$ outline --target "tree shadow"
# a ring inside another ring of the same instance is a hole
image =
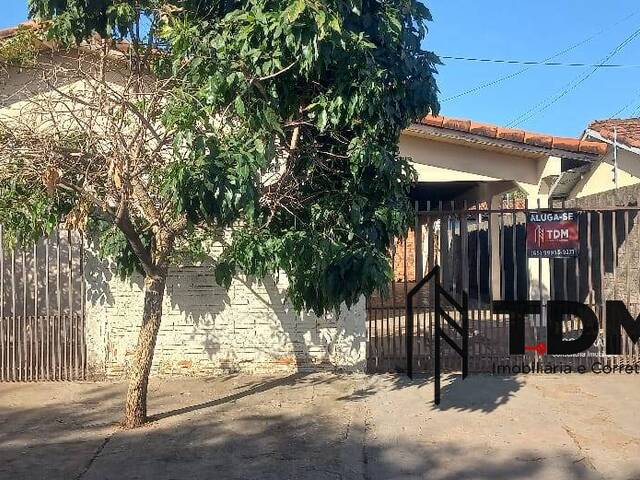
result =
[[[284,377],[270,380],[260,381],[252,384],[247,388],[229,395],[209,401],[183,407],[152,415],[148,420],[152,422],[167,418],[185,414],[234,402],[243,398],[268,391],[278,387],[291,386],[299,382],[305,375],[301,372]]]
[[[344,383],[318,390],[314,376],[293,376],[259,383],[209,402],[190,404],[187,396],[168,400],[175,407],[155,416],[155,423],[133,431],[118,431],[114,423],[121,386],[110,388],[92,386],[78,398],[50,401],[45,408],[33,406],[33,402],[0,406],[0,477],[15,480],[36,478],[98,480],[114,478],[162,479],[314,479],[373,480],[406,479],[457,480],[461,479],[504,480],[556,478],[568,480],[601,478],[590,464],[571,450],[563,448],[542,453],[534,448],[504,447],[491,454],[468,448],[483,443],[481,438],[468,437],[469,442],[431,441],[428,435],[419,437],[399,427],[392,436],[377,435],[366,415],[367,399],[341,400]],[[454,380],[450,398],[463,393]],[[228,402],[234,402],[233,408],[224,408]],[[15,426],[6,419],[16,420]]]

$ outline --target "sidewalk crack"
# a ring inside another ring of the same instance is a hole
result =
[[[81,480],[86,474],[90,469],[95,461],[100,455],[104,449],[116,432],[113,432],[105,438],[96,450],[93,455],[89,460],[87,464],[83,470],[75,477],[75,480]]]

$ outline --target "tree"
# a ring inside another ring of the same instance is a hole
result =
[[[421,48],[430,12],[416,0],[264,0],[203,2],[191,0],[30,0],[31,15],[44,22],[46,35],[60,47],[73,47],[84,60],[55,78],[74,79],[78,89],[63,88],[50,81],[51,94],[33,110],[48,120],[48,129],[34,131],[33,122],[6,122],[0,133],[0,178],[12,180],[0,186],[0,214],[9,214],[6,229],[15,241],[25,242],[47,232],[60,221],[90,231],[103,253],[116,262],[123,275],[138,271],[145,275],[145,308],[126,401],[125,427],[139,426],[146,420],[146,389],[160,320],[167,270],[180,259],[206,253],[206,242],[232,232],[216,265],[216,280],[227,287],[237,272],[261,277],[281,271],[289,277],[288,296],[296,308],[318,313],[354,304],[361,296],[385,287],[391,278],[389,249],[395,237],[405,234],[413,214],[407,194],[415,174],[407,160],[398,155],[399,134],[412,119],[438,110],[435,68],[439,59]]]

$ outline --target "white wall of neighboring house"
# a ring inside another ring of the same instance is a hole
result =
[[[605,156],[586,173],[583,177],[576,185],[569,196],[570,199],[583,197],[615,189],[616,187],[614,180],[614,151],[613,146],[610,146]],[[636,149],[630,149],[619,145],[617,151],[618,179],[618,188],[630,186],[640,183],[640,150]]]
[[[321,316],[296,312],[285,297],[287,282],[285,276],[260,280],[237,276],[228,291],[216,284],[211,266],[190,266],[171,269],[167,282],[162,321],[151,374],[204,376],[222,373],[285,373],[308,370],[328,369],[352,372],[364,370],[366,365],[366,307],[364,298],[350,309],[343,307],[340,311]],[[89,372],[97,376],[120,377],[125,375],[132,360],[142,317],[143,305],[142,278],[123,280],[114,275],[105,263],[89,258],[86,269],[88,281],[87,288],[86,327]]]

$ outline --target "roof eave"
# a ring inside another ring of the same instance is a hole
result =
[[[608,139],[595,130],[587,128],[584,132],[583,139],[588,137],[596,139],[609,145],[613,146],[614,144],[613,140]],[[618,147],[636,154],[640,155],[640,148],[630,146],[622,142],[618,141],[616,143]]]
[[[577,152],[555,148],[549,148],[516,142],[503,139],[495,139],[476,134],[414,123],[404,131],[407,135],[425,137],[436,140],[457,143],[461,141],[495,149],[503,150],[509,152],[515,152],[521,156],[553,156],[561,158],[577,160],[590,163],[600,158],[600,154],[584,152]]]

